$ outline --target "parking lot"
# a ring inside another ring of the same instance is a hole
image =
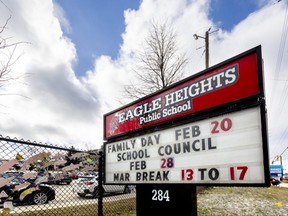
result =
[[[27,211],[34,211],[55,208],[62,208],[72,206],[78,206],[80,207],[89,204],[97,204],[98,200],[97,198],[93,198],[88,196],[84,198],[79,197],[74,191],[73,193],[73,187],[76,182],[74,179],[70,185],[52,185],[53,189],[55,190],[56,194],[55,200],[49,202],[49,203],[41,205],[34,205],[16,206],[12,212],[10,213],[19,213]],[[126,194],[106,194],[103,199],[103,202],[106,203],[124,199],[135,198],[137,193],[133,192],[132,193]]]
[[[38,143],[2,137],[0,136],[1,151],[6,153],[6,158],[0,164],[2,169],[1,178],[1,194],[0,213],[15,213],[23,215],[24,211],[28,215],[42,215],[46,214],[51,215],[95,215],[98,209],[108,211],[118,211],[117,207],[128,210],[136,208],[135,192],[129,193],[123,185],[113,189],[103,187],[105,192],[102,198],[98,199],[99,194],[98,185],[104,178],[98,180],[98,170],[103,168],[97,164],[102,164],[97,151],[85,152],[73,149]],[[73,188],[78,182],[81,187],[76,193]],[[86,180],[80,183],[81,178]],[[98,203],[98,200],[104,201]],[[121,200],[121,202],[116,201]]]

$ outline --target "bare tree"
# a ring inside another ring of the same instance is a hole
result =
[[[11,73],[13,64],[19,59],[20,55],[15,56],[15,52],[18,45],[24,43],[28,43],[26,42],[20,41],[16,42],[13,42],[13,37],[5,36],[5,32],[8,28],[8,24],[11,19],[11,14],[6,20],[4,24],[0,25],[0,87],[2,87],[6,84],[7,84],[11,81],[16,79],[20,77],[15,75]],[[3,5],[10,11],[10,10],[1,0],[0,3]]]
[[[138,63],[136,67],[133,71],[136,77],[137,83],[132,83],[128,86],[125,86],[124,91],[127,96],[131,99],[137,99],[161,89],[165,88],[175,82],[180,80],[183,76],[183,69],[188,61],[185,54],[181,54],[177,46],[176,39],[176,34],[173,30],[170,25],[169,26],[166,21],[164,24],[158,24],[152,23],[142,51],[138,52]]]
[[[9,43],[9,38],[7,37],[2,36],[6,28],[8,23],[11,18],[11,15],[6,21],[4,25],[2,26],[0,26],[0,87],[3,87],[5,83],[9,82],[12,78],[13,79],[10,75],[11,70],[11,66],[15,63],[16,59],[13,59],[13,56],[15,52],[16,48],[19,43]]]

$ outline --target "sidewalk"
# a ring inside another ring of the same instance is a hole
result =
[[[284,187],[288,188],[288,183],[283,183],[283,182],[279,184],[280,187]]]

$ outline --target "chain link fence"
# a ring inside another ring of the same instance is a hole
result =
[[[128,185],[103,185],[103,162],[104,160],[102,152],[97,150],[91,151],[81,151],[74,148],[67,148],[44,144],[16,139],[17,138],[4,137],[0,136],[0,215],[36,215],[87,216],[93,215],[97,216],[130,215],[136,215],[136,198],[135,187]]]

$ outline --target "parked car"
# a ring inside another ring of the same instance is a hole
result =
[[[287,183],[288,183],[288,174],[285,173],[282,177],[281,180],[282,182]]]
[[[72,179],[70,175],[69,174],[65,174],[61,172],[49,172],[48,175],[48,182],[46,183],[51,184],[67,184],[69,185],[72,181]]]
[[[39,181],[44,184],[67,184],[69,185],[72,181],[72,179],[69,174],[65,174],[62,172],[46,172],[40,171],[42,172],[38,172],[38,173],[34,178],[30,178],[29,181],[32,182],[37,182],[37,179],[42,178],[44,178]],[[46,177],[48,178],[45,178]]]
[[[281,182],[281,181],[271,176],[270,179],[270,184],[274,186],[276,186],[280,184]]]
[[[4,178],[15,177],[12,181],[0,188],[0,193],[5,195],[0,197],[0,203],[2,206],[5,201],[10,200],[12,201],[13,205],[32,204],[44,204],[55,199],[55,192],[53,188],[51,186],[43,184],[39,184],[31,183],[27,181],[24,180],[21,175],[14,176],[16,175],[9,176],[7,173],[1,177]],[[20,190],[15,190],[16,187],[21,184],[25,183],[26,181],[27,185],[25,187],[18,189]]]
[[[81,178],[80,176],[73,188],[73,191],[79,195],[77,196],[84,197],[90,195],[95,198],[99,197],[100,188],[98,186],[98,177],[92,176],[82,176]],[[131,188],[127,185],[103,185],[103,189],[104,193],[111,193],[109,194],[115,193],[113,194],[120,193],[129,193],[131,192]]]
[[[78,179],[79,177],[80,176],[76,173],[71,173],[73,174],[70,174],[71,179]]]

